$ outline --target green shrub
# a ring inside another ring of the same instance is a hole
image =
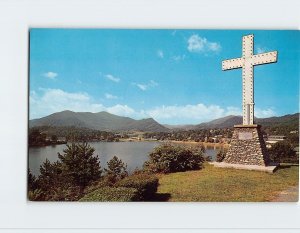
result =
[[[31,201],[78,201],[83,195],[84,194],[80,191],[80,187],[54,187],[50,190],[46,191],[44,191],[40,189],[36,189],[28,192],[28,199]]]
[[[116,183],[116,186],[119,187],[133,188],[137,190],[139,195],[140,199],[144,201],[149,199],[154,196],[154,195],[157,191],[158,183],[158,179],[156,176],[147,174],[136,174],[138,175],[133,175],[125,178]]]
[[[110,187],[114,185],[114,184],[109,181],[109,180],[105,178],[107,177],[104,177],[100,179],[100,180],[92,182],[91,184],[84,189],[84,194],[86,194],[94,191],[100,188],[106,187]]]
[[[27,176],[28,180],[28,184],[27,182],[28,186],[28,191],[33,191],[38,188],[37,180],[35,176],[31,173],[30,168],[28,171],[28,178]]]
[[[47,202],[48,201],[78,201],[82,196],[83,198],[83,193],[80,186],[71,186],[69,187],[58,187],[53,189],[48,196]]]
[[[201,168],[204,161],[203,150],[198,148],[190,148],[179,146],[175,146],[171,144],[164,144],[157,147],[149,154],[150,160],[145,162],[144,167],[145,171],[150,171],[156,173],[162,173],[181,172],[191,170],[196,170]]]
[[[224,159],[226,155],[227,152],[228,151],[222,148],[223,149],[219,150],[216,156],[216,162],[222,162]]]
[[[108,182],[115,183],[120,180],[127,176],[128,176],[127,168],[127,164],[126,164],[120,159],[116,156],[114,156],[111,160],[107,162],[107,168],[104,169],[106,173],[106,179],[110,181]]]
[[[117,187],[104,187],[96,190],[92,192],[87,194],[82,198],[78,201],[86,202],[90,201],[99,202],[121,202],[136,201],[140,201],[139,197],[138,192],[137,190],[133,188]]]
[[[36,190],[32,190],[28,191],[28,197],[29,201],[44,201],[46,199],[45,196],[44,192],[43,191],[39,189],[34,189]]]
[[[280,163],[299,163],[299,157],[294,150],[290,143],[289,143],[285,141],[281,141],[283,142],[278,142],[273,145],[272,146],[269,150],[268,148],[268,152],[270,156],[270,160],[273,162]]]

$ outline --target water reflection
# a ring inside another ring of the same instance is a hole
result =
[[[127,164],[129,173],[133,171],[137,168],[142,168],[143,163],[148,159],[148,154],[157,146],[161,144],[161,142],[91,142],[89,143],[95,150],[94,154],[98,155],[101,163],[101,168],[106,167],[106,163],[115,155],[121,159]],[[50,162],[54,162],[58,160],[58,152],[63,154],[63,150],[67,147],[64,145],[53,145],[51,146],[41,147],[37,147],[29,148],[29,167],[31,171],[35,176],[39,175],[39,170],[40,166],[47,158]],[[206,146],[206,155],[211,156],[214,161],[219,148],[212,146]]]

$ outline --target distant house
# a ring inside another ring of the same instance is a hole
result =
[[[270,135],[265,138],[267,144],[274,144],[280,141],[284,141],[286,138],[286,136],[282,135]]]
[[[296,130],[292,130],[294,131],[290,131],[290,134],[295,134],[299,132]]]
[[[57,141],[60,142],[65,142],[66,141],[66,137],[58,137]]]

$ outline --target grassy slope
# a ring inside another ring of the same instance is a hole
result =
[[[161,175],[159,181],[160,184],[158,190],[159,195],[171,195],[169,201],[181,201],[224,202],[229,201],[244,202],[271,201],[277,193],[291,186],[294,186],[298,184],[298,166],[285,167],[277,170],[274,174],[270,174],[262,172],[241,170],[217,168],[205,163],[205,168],[199,171],[194,171]]]

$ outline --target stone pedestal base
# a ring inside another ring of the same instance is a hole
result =
[[[219,167],[229,167],[241,169],[252,170],[261,170],[274,172],[276,165],[270,164],[270,160],[262,134],[260,125],[235,125],[233,135],[230,146],[222,163],[219,163]]]
[[[232,164],[221,162],[211,162],[209,163],[215,166],[215,167],[226,168],[240,169],[247,170],[260,171],[270,173],[274,173],[278,166],[275,164],[271,164],[268,166],[252,165],[236,164]]]
[[[260,127],[260,125],[235,125],[230,147],[227,152],[223,162],[231,164],[257,165],[262,166],[267,166],[270,161],[269,157]]]

